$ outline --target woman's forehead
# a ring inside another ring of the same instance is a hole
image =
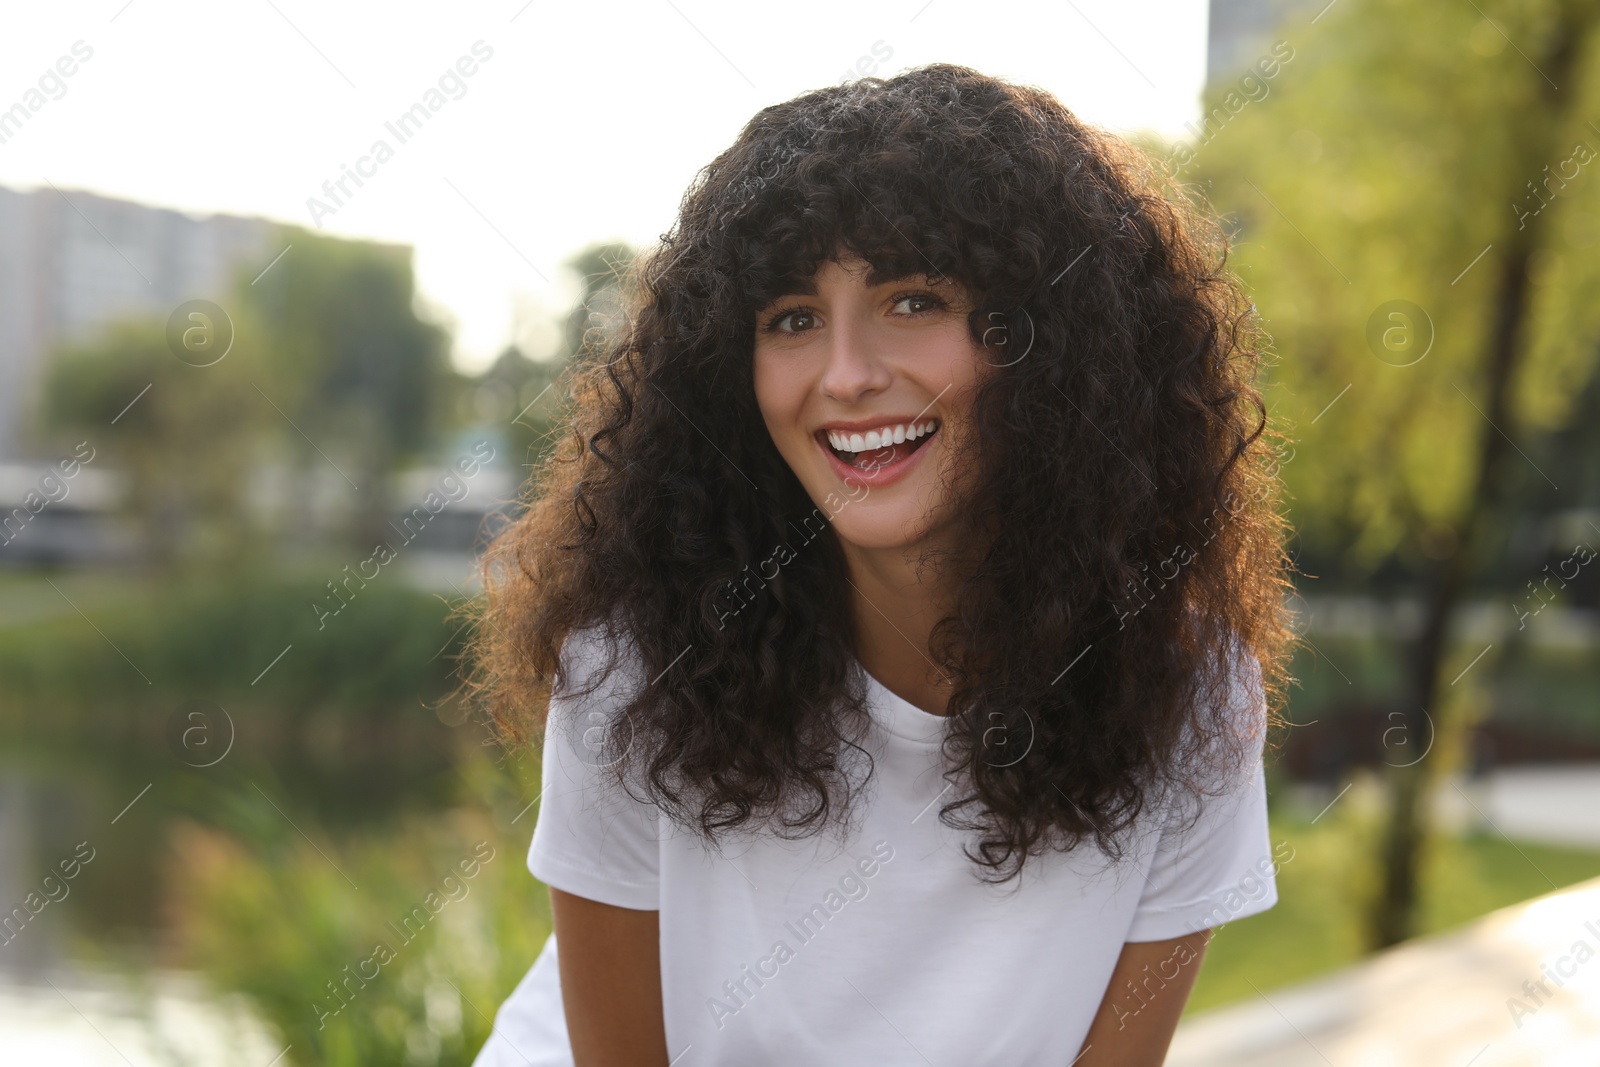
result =
[[[868,289],[899,282],[910,282],[933,285],[960,285],[960,279],[942,273],[928,257],[913,249],[884,248],[864,251],[840,242],[825,254],[801,255],[777,266],[769,275],[776,283],[769,288],[772,295],[817,295],[817,277],[825,271],[842,270]]]
[[[886,264],[875,266],[859,256],[848,255],[844,257],[822,261],[812,273],[804,275],[793,273],[786,276],[786,295],[816,295],[818,277],[831,269],[836,268],[854,279],[859,279],[865,288],[873,288],[897,282],[910,281],[942,283],[950,280],[937,274],[931,265],[923,265],[920,269],[899,264]]]

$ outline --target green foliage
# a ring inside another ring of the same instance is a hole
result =
[[[254,797],[249,782],[267,773],[288,782],[291,792],[341,826],[371,825],[439,802],[458,751],[480,745],[481,732],[449,698],[463,634],[445,620],[449,607],[437,597],[411,588],[397,575],[381,576],[320,630],[310,602],[327,591],[315,579],[245,573],[228,584],[193,582],[130,591],[120,602],[85,600],[87,618],[75,611],[0,629],[0,674],[9,681],[0,703],[0,740],[13,758],[56,769],[111,805],[107,817],[151,781],[164,808],[240,832],[249,831],[227,797],[230,791]],[[174,731],[174,716],[199,708],[198,731],[182,736],[205,743],[184,749]]]
[[[298,229],[284,230],[284,244],[293,245],[283,261],[253,284],[239,286],[236,297],[240,355],[237,371],[249,373],[266,400],[280,412],[273,454],[288,457],[300,476],[337,474],[339,498],[351,500],[343,533],[359,544],[376,539],[390,502],[386,478],[400,461],[421,456],[448,427],[449,399],[457,381],[448,364],[448,336],[443,328],[419,315],[409,248],[339,240]]]
[[[197,368],[177,359],[168,346],[163,322],[123,319],[94,339],[60,353],[47,365],[42,415],[55,450],[65,455],[81,439],[93,449],[92,465],[119,469],[127,479],[125,503],[160,564],[175,562],[182,547],[192,546],[205,556],[231,555],[236,559],[254,555],[246,515],[246,492],[253,445],[275,417],[244,377],[213,367]]]
[[[241,286],[235,296],[241,349],[265,388],[271,384],[274,402],[303,424],[325,428],[341,438],[374,431],[382,443],[375,450],[386,458],[415,457],[443,430],[438,403],[449,368],[445,330],[418,315],[409,247],[346,241],[286,227],[282,243],[293,246],[281,262],[253,285]]]
[[[303,813],[295,819],[318,844],[294,837],[272,846],[241,840],[190,825],[173,834],[168,874],[178,948],[186,962],[200,966],[219,987],[248,994],[293,1050],[285,1061],[331,1067],[398,1064],[468,1065],[489,1035],[494,1012],[531,965],[551,930],[547,896],[523,865],[526,840],[498,828],[512,817],[510,779],[481,757],[468,767],[476,802],[339,843],[319,833]],[[483,803],[497,800],[511,814],[492,820]]]
[[[605,339],[617,328],[621,297],[621,280],[637,254],[631,246],[620,242],[594,243],[568,259],[565,266],[579,277],[582,287],[580,299],[567,317],[564,327],[564,359],[572,359],[587,351],[597,351],[603,348]]]
[[[524,468],[534,467],[556,446],[558,435],[568,431],[570,416],[563,377],[578,360],[598,353],[622,328],[623,281],[638,252],[622,241],[591,244],[564,262],[580,283],[580,296],[562,322],[557,351],[534,358],[517,345],[507,346],[485,372],[465,384],[461,395],[463,416],[501,425],[510,424],[509,443],[514,458]]]
[[[332,714],[418,706],[448,693],[462,636],[446,626],[447,604],[435,595],[415,590],[402,576],[384,573],[352,594],[338,613],[320,620],[316,605],[340,607],[325,583],[344,576],[340,562],[327,559],[320,570],[294,574],[245,570],[220,583],[209,578],[176,579],[137,587],[119,601],[101,603],[90,620],[68,608],[52,618],[0,629],[0,672],[8,681],[5,708],[41,702],[97,709],[103,716],[117,697],[133,703],[146,699],[142,674],[159,700],[203,693],[220,700],[237,700]]]
[[[472,383],[471,392],[464,394],[476,416],[483,421],[507,426],[513,458],[523,466],[532,465],[554,446],[556,436],[562,429],[564,391],[560,379],[568,364],[563,361],[531,359],[515,346],[508,346],[488,369]]]
[[[1555,193],[1536,200],[1530,190],[1583,144],[1600,152],[1600,133],[1582,120],[1600,113],[1600,70],[1580,65],[1561,87],[1560,109],[1533,59],[1551,54],[1562,31],[1556,0],[1529,0],[1497,7],[1493,24],[1472,5],[1439,5],[1420,0],[1352,0],[1331,9],[1311,27],[1310,12],[1278,30],[1296,53],[1272,81],[1270,94],[1241,108],[1199,148],[1193,175],[1239,228],[1233,264],[1252,288],[1280,356],[1266,391],[1271,409],[1297,439],[1295,459],[1284,468],[1301,538],[1315,553],[1344,553],[1359,571],[1397,552],[1416,560],[1418,535],[1456,522],[1473,490],[1478,441],[1492,429],[1483,417],[1486,355],[1498,296],[1521,240],[1534,245],[1525,357],[1514,383],[1516,425],[1550,429],[1571,418],[1571,399],[1594,371],[1600,328],[1600,255],[1600,161],[1583,166]],[[1414,302],[1426,316],[1379,311],[1396,299]],[[1596,20],[1591,17],[1579,54],[1594,57]],[[1224,87],[1216,87],[1206,104],[1216,106]],[[1525,219],[1528,205],[1549,204]]]
[[[241,270],[232,293],[218,302],[227,321],[213,324],[219,335],[231,325],[232,341],[224,356],[205,366],[194,366],[169,347],[165,320],[124,320],[50,361],[40,418],[43,435],[73,441],[85,434],[98,451],[99,462],[123,470],[129,478],[128,500],[161,564],[172,565],[190,554],[212,565],[260,556],[271,534],[252,521],[250,493],[265,465],[277,464],[290,472],[289,483],[304,488],[299,513],[323,480],[335,484],[348,513],[347,531],[361,543],[380,527],[388,504],[387,477],[398,462],[424,454],[448,428],[451,392],[459,383],[448,365],[448,336],[442,327],[418,315],[409,249],[340,240],[285,227],[275,247],[289,249],[268,272]]]

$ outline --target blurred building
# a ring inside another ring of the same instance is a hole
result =
[[[179,304],[196,299],[224,300],[235,284],[250,282],[286,248],[292,236],[270,219],[215,214],[199,216],[72,189],[46,188],[24,191],[0,188],[0,566],[133,562],[146,554],[134,529],[120,514],[126,487],[123,473],[100,462],[64,479],[55,472],[63,456],[35,454],[28,437],[48,361],[64,345],[83,340],[119,318],[138,316],[164,321]],[[512,494],[502,452],[471,497],[451,504],[410,555],[448,563],[434,569],[456,575],[474,550],[486,518]],[[348,505],[343,479],[325,487],[291,483],[293,475],[265,460],[252,476],[252,496],[263,511],[292,507],[294,530],[317,531],[332,523]],[[397,507],[446,473],[443,466],[395,474]],[[408,260],[413,250],[402,243],[362,242]]]
[[[36,400],[44,362],[55,345],[80,339],[112,320],[125,315],[148,315],[163,319],[178,305],[190,299],[215,299],[226,291],[235,271],[266,262],[278,251],[272,247],[275,224],[265,219],[215,215],[201,217],[76,190],[45,188],[25,192],[0,188],[0,460],[20,458],[26,420]]]

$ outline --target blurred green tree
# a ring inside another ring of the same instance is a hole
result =
[[[497,425],[511,424],[510,438],[515,454],[526,456],[541,451],[548,446],[559,412],[562,393],[557,382],[566,363],[560,360],[531,358],[516,344],[506,346],[491,365],[472,384],[468,397],[475,414],[480,418],[492,415]]]
[[[286,438],[301,470],[335,468],[351,490],[348,525],[341,532],[365,546],[386,538],[389,511],[388,474],[402,462],[422,457],[444,429],[460,379],[449,365],[449,333],[419,308],[409,247],[339,240],[296,228],[283,234],[290,255],[258,281],[236,287],[239,344],[256,385],[293,428]]]
[[[1451,623],[1470,583],[1484,575],[1509,523],[1508,501],[1517,482],[1547,478],[1517,441],[1566,426],[1595,367],[1600,330],[1600,259],[1591,250],[1600,232],[1600,73],[1600,4],[1593,0],[1517,0],[1488,12],[1476,5],[1437,5],[1418,0],[1349,0],[1279,29],[1294,51],[1265,94],[1226,108],[1227,85],[1211,87],[1206,105],[1222,108],[1195,154],[1195,170],[1216,206],[1237,219],[1236,267],[1252,287],[1280,355],[1264,388],[1276,419],[1296,437],[1295,459],[1284,467],[1301,543],[1357,581],[1396,559],[1424,576],[1424,625],[1407,652],[1407,682],[1395,705],[1411,753],[1433,744],[1434,757],[1391,768],[1392,807],[1381,852],[1381,888],[1371,910],[1371,943],[1381,948],[1414,930],[1423,796],[1461,748],[1477,708],[1456,679],[1471,656],[1446,665]]]
[[[513,447],[524,466],[534,467],[555,444],[554,436],[564,426],[569,413],[564,410],[566,391],[561,380],[568,367],[586,352],[598,352],[622,327],[622,281],[638,252],[621,241],[592,243],[563,263],[580,281],[579,297],[561,321],[556,350],[531,354],[516,344],[508,345],[482,374],[471,381],[462,395],[468,416],[498,423],[510,422],[515,429]]]
[[[81,434],[96,450],[95,462],[120,469],[127,481],[125,504],[158,569],[168,569],[185,560],[251,559],[263,548],[252,535],[246,502],[253,450],[273,414],[243,377],[220,369],[226,363],[198,368],[173,356],[163,322],[144,320],[120,320],[86,342],[68,347],[48,363],[37,421],[41,423],[40,437],[68,440]]]
[[[47,370],[40,420],[49,435],[88,431],[130,478],[129,500],[160,566],[173,566],[181,560],[239,563],[241,553],[265,549],[270,532],[251,526],[250,489],[277,461],[289,468],[291,521],[304,525],[322,513],[334,514],[332,533],[366,545],[384,538],[389,510],[388,475],[400,462],[423,454],[445,427],[461,379],[448,365],[448,332],[419,311],[408,247],[339,240],[286,226],[272,247],[289,251],[263,275],[264,262],[242,266],[221,306],[224,318],[205,326],[231,336],[231,347],[209,366],[178,350],[166,322],[121,321],[55,357]],[[333,494],[314,493],[314,487],[332,481]]]
[[[591,244],[568,259],[564,265],[581,280],[581,295],[567,317],[564,327],[562,360],[569,361],[587,350],[599,351],[621,326],[622,308],[622,280],[638,253],[630,245],[618,242],[601,242]]]

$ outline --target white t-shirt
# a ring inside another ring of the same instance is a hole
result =
[[[660,912],[660,958],[666,1043],[673,1067],[739,1067],[854,1063],[946,1065],[1068,1063],[1078,1054],[1125,942],[1172,939],[1266,910],[1277,902],[1261,757],[1265,708],[1257,662],[1240,672],[1231,705],[1255,739],[1254,758],[1221,798],[1207,798],[1187,835],[1163,832],[1177,806],[1151,806],[1125,838],[1125,860],[1114,866],[1090,841],[1069,852],[1030,856],[1018,883],[985,887],[961,847],[975,838],[939,822],[948,787],[940,775],[939,739],[947,720],[917,708],[862,671],[873,716],[873,778],[857,802],[867,806],[842,848],[836,833],[788,843],[771,835],[729,843],[720,857],[655,809],[622,794],[586,740],[639,677],[627,656],[590,697],[552,699],[543,752],[543,796],[527,862],[533,875],[548,885],[604,903]],[[553,938],[501,1009],[476,1067],[571,1067]],[[1158,967],[1119,997],[1119,1017],[1132,1019],[1176,973],[1182,958]],[[580,688],[605,649],[595,630],[575,632],[564,648]]]

